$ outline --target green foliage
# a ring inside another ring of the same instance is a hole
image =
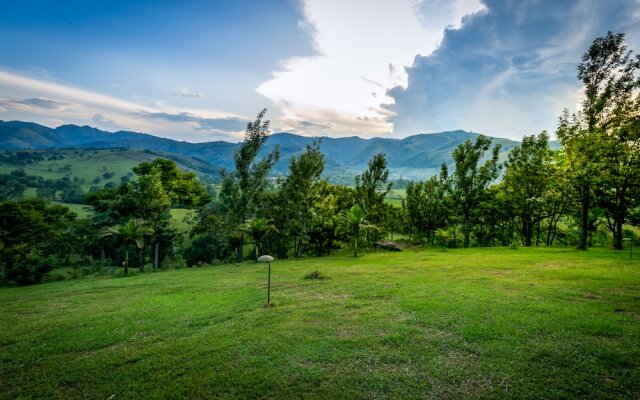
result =
[[[389,171],[387,167],[387,162],[384,154],[377,154],[369,161],[367,170],[355,178],[356,183],[355,192],[356,200],[371,223],[380,224],[385,220],[385,214],[384,199],[391,189],[393,183],[389,181]]]
[[[142,249],[144,245],[144,236],[150,236],[155,233],[154,229],[145,221],[137,219],[131,219],[124,224],[111,226],[103,228],[98,234],[98,239],[111,239],[116,246],[124,248],[125,254],[125,259],[123,264],[124,270],[124,275],[128,276],[129,258],[129,253],[132,248]]]
[[[455,165],[455,170],[452,175],[450,185],[453,202],[461,218],[464,241],[464,248],[469,247],[472,228],[478,217],[478,207],[483,200],[489,186],[498,176],[501,167],[498,162],[500,144],[494,146],[491,157],[482,164],[480,162],[491,147],[491,139],[480,134],[473,144],[469,139],[456,148],[453,153]]]
[[[27,255],[18,261],[8,270],[6,278],[9,281],[13,281],[20,286],[36,284],[41,282],[46,274],[51,271],[56,263],[55,258],[51,256],[43,257],[33,253]]]
[[[580,228],[578,248],[585,249],[590,231],[590,209],[595,206],[605,207],[614,236],[614,247],[622,249],[622,227],[626,219],[627,211],[639,200],[637,194],[640,190],[640,151],[637,144],[640,139],[640,122],[637,111],[640,107],[640,57],[627,50],[624,34],[614,34],[610,32],[606,36],[595,39],[578,66],[578,77],[583,83],[585,96],[581,111],[572,115],[566,110],[561,118],[557,134],[565,150],[571,182],[578,196],[580,207]]]
[[[359,243],[362,236],[367,230],[377,230],[376,226],[369,223],[367,219],[364,211],[357,203],[348,210],[344,212],[341,222],[341,226],[348,238],[352,241],[354,248],[354,257],[358,256]]]
[[[521,240],[525,246],[531,246],[536,226],[544,219],[549,217],[549,206],[553,201],[552,185],[554,181],[561,178],[561,173],[553,162],[553,155],[548,146],[548,134],[543,131],[537,136],[525,136],[521,144],[517,146],[509,153],[508,160],[505,164],[505,174],[502,187],[505,193],[505,201],[509,203],[515,215],[519,220]]]
[[[281,210],[290,218],[286,228],[294,240],[293,253],[295,257],[301,257],[304,249],[310,239],[308,230],[310,221],[316,212],[316,207],[318,203],[320,175],[324,169],[324,157],[320,151],[318,141],[311,146],[307,146],[306,151],[298,157],[293,156],[290,163],[289,174],[284,180],[280,193],[286,201],[285,209]]]
[[[264,193],[268,186],[268,175],[279,158],[279,149],[277,148],[259,161],[257,159],[258,154],[269,134],[269,120],[263,121],[267,109],[263,109],[253,122],[248,122],[244,140],[239,148],[234,154],[235,172],[223,174],[223,180],[219,197],[221,210],[234,225],[241,226],[253,216],[258,206],[260,196]],[[237,249],[238,262],[242,259],[242,247],[245,237],[241,234]]]
[[[39,282],[46,270],[45,261],[38,265],[38,261],[49,260],[48,256],[65,256],[72,250],[78,239],[73,233],[72,224],[76,217],[76,213],[70,212],[68,208],[57,205],[49,205],[39,198],[17,201],[6,201],[0,204],[0,280],[13,281],[21,284]]]
[[[313,271],[304,275],[304,279],[311,280],[323,280],[328,279],[330,278],[318,270],[317,269]]]

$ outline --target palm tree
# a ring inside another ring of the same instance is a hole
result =
[[[265,218],[256,218],[252,220],[245,223],[243,230],[245,232],[251,237],[254,242],[255,249],[255,253],[256,261],[259,256],[260,247],[263,243],[267,235],[272,232],[277,233],[279,232],[275,225],[273,225],[273,220]]]
[[[101,239],[109,237],[115,239],[117,243],[125,247],[125,254],[124,275],[128,276],[129,254],[129,248],[133,245],[139,249],[143,248],[145,235],[154,235],[154,230],[149,226],[148,226],[146,221],[138,219],[130,219],[125,225],[117,225],[110,227],[106,227],[101,230],[98,237]]]
[[[359,205],[354,205],[343,214],[342,222],[347,234],[354,242],[354,257],[358,257],[358,247],[359,239],[363,231],[367,229],[376,229],[375,225],[367,224],[365,213]]]

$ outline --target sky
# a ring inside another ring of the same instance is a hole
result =
[[[627,33],[628,47],[640,53],[640,0],[257,0],[253,1],[73,0],[0,0],[0,120],[30,121],[53,127],[65,124],[87,125],[110,131],[131,130],[191,142],[241,140],[247,123],[264,107],[273,132],[290,132],[310,136],[404,137],[415,134],[462,129],[515,140],[547,129],[552,135],[563,108],[578,109],[582,94],[575,70],[581,56],[595,38],[610,31]]]

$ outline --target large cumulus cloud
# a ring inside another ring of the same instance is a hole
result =
[[[640,31],[640,2],[636,0],[619,0],[608,2],[596,0],[512,0],[484,0],[485,10],[467,17],[460,28],[447,30],[439,48],[428,56],[417,56],[412,66],[407,68],[408,82],[406,87],[398,86],[387,92],[394,102],[385,106],[396,115],[390,117],[395,133],[400,135],[460,128],[501,136],[516,138],[544,129],[553,130],[558,116],[564,107],[572,108],[578,104],[580,96],[580,84],[576,77],[576,67],[581,55],[595,37],[603,35],[608,31],[627,32],[630,45],[638,50]]]

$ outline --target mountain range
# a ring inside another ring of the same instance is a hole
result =
[[[326,174],[334,178],[342,176],[351,177],[366,168],[368,162],[375,154],[382,153],[386,155],[392,178],[422,179],[437,172],[443,163],[449,164],[453,162],[451,154],[456,146],[468,139],[472,140],[479,134],[460,130],[414,135],[402,139],[384,138],[379,137],[368,139],[357,137],[334,138],[326,137],[316,138],[302,136],[290,133],[274,133],[269,136],[262,150],[263,155],[280,146],[281,158],[275,169],[276,174],[286,172],[292,156],[302,153],[307,145],[319,139],[321,150],[325,156]],[[51,128],[31,122],[11,121],[0,121],[0,148],[8,150],[59,148],[99,148],[122,147],[134,149],[147,150],[190,157],[219,168],[233,170],[233,154],[240,144],[221,141],[194,143],[163,138],[147,134],[127,131],[109,132],[87,126],[67,125]],[[519,142],[501,138],[493,138],[493,144],[501,144],[502,158]]]

